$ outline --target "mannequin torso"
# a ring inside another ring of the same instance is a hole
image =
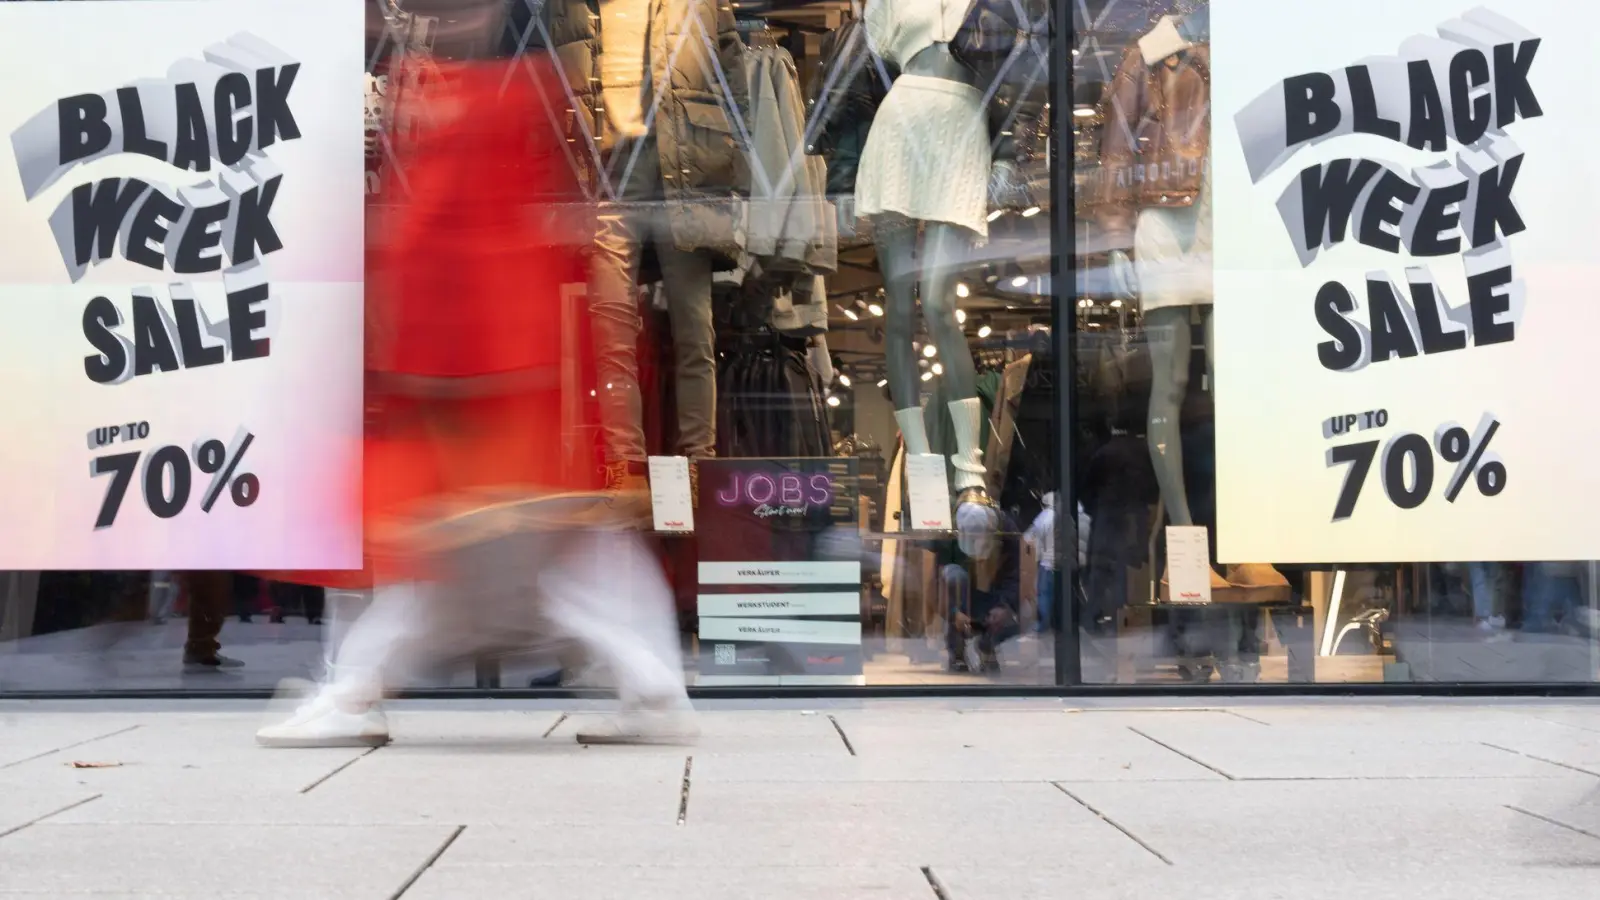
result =
[[[977,73],[955,58],[946,42],[936,42],[921,50],[903,65],[902,73],[937,78],[969,85],[975,85]]]

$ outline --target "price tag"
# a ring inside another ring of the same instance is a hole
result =
[[[911,517],[911,531],[948,531],[953,529],[950,498],[945,457],[937,454],[907,454],[905,472],[908,483]]]
[[[654,525],[656,531],[675,532],[694,532],[693,506],[690,487],[689,462],[685,456],[670,457],[649,457],[648,463]]]
[[[1207,604],[1212,603],[1210,554],[1207,528],[1203,526],[1167,526],[1166,539],[1170,603]]]

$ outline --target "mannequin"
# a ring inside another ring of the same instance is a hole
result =
[[[1193,325],[1201,325],[1207,359],[1207,390],[1212,383],[1211,171],[1209,165],[1209,51],[1202,22],[1195,28],[1178,16],[1164,16],[1128,52],[1107,92],[1107,123],[1104,142],[1105,194],[1101,217],[1111,249],[1109,263],[1113,291],[1120,299],[1139,302],[1148,338],[1152,375],[1147,422],[1149,451],[1170,525],[1194,525],[1185,481],[1179,414],[1188,391]],[[1213,598],[1221,602],[1275,602],[1289,596],[1289,583],[1269,564],[1230,565],[1226,578],[1213,567],[1211,575]],[[1164,572],[1160,590],[1165,599],[1169,580]]]
[[[673,341],[679,453],[694,459],[715,456],[716,362],[712,299],[712,271],[729,267],[736,252],[734,199],[745,178],[743,154],[736,149],[729,112],[745,106],[744,58],[729,9],[709,0],[602,0],[596,17],[601,110],[595,117],[602,157],[598,230],[589,279],[609,488],[625,492],[643,493],[646,452],[637,352],[641,328],[637,282],[645,246],[650,246],[660,267]],[[715,59],[696,58],[705,42],[702,31],[716,35]],[[730,87],[726,97],[710,72],[720,68]],[[680,38],[684,31],[695,35],[688,46]]]
[[[889,388],[908,454],[928,454],[930,447],[920,402],[920,373],[913,344],[919,287],[924,322],[944,368],[945,385],[954,399],[947,404],[957,441],[953,485],[957,493],[956,522],[963,551],[978,558],[988,556],[1000,518],[986,490],[986,473],[978,446],[983,416],[971,354],[956,315],[956,269],[977,241],[987,238],[987,192],[992,164],[986,120],[976,74],[952,55],[948,43],[960,25],[967,5],[949,0],[871,0],[865,14],[868,38],[873,50],[902,69],[877,114],[864,147],[856,188],[857,214],[873,221],[876,248],[886,295],[886,358]]]

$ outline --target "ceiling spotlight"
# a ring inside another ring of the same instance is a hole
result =
[[[1115,299],[1110,302],[1110,307],[1115,308],[1121,308],[1123,305],[1123,301],[1120,299]]]
[[[965,283],[958,283],[956,287],[956,294],[958,298],[966,298],[970,296],[970,290]]]
[[[992,333],[992,329],[989,325],[984,324],[977,330],[977,337],[982,338],[987,338]]]
[[[1077,306],[1080,308],[1087,308],[1092,307],[1093,301],[1087,298],[1083,298],[1078,301]]]
[[[932,365],[930,370],[933,375],[943,375],[943,369],[942,364],[936,362]]]
[[[838,396],[833,395],[829,395],[826,400],[826,404],[830,407],[838,407],[841,402]]]
[[[881,388],[886,387],[888,383],[887,379],[883,379],[877,382],[877,387]]]
[[[927,372],[924,372],[921,376],[921,380],[925,382],[930,381],[935,375],[930,371]]]
[[[967,316],[964,310],[956,309],[955,316],[958,324],[964,325],[967,320]]]
[[[840,373],[838,379],[841,385],[848,388],[852,383],[848,375]]]
[[[854,310],[844,307],[840,307],[842,314],[848,319],[852,321],[859,321],[859,316]]]
[[[1080,105],[1075,107],[1073,115],[1079,118],[1090,118],[1096,116],[1096,111],[1093,106],[1085,105]]]
[[[1005,210],[1001,209],[999,210],[995,210],[988,214],[986,221],[992,223],[1005,214]]]
[[[872,303],[868,305],[868,310],[874,317],[881,317],[885,314],[882,306],[876,303]]]
[[[938,351],[936,345],[929,343],[923,347],[922,352],[925,357],[932,358],[937,355]]]
[[[1032,206],[1022,211],[1021,215],[1025,218],[1031,217],[1038,214],[1042,209],[1038,206]]]
[[[1028,279],[1026,275],[1017,275],[1011,281],[1011,286],[1020,288],[1026,286]]]

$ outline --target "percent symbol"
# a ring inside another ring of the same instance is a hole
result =
[[[231,455],[220,440],[209,440],[200,445],[195,454],[197,468],[204,473],[214,476],[206,491],[202,504],[202,512],[210,513],[223,489],[228,487],[235,506],[247,507],[253,504],[259,496],[260,482],[255,474],[247,473],[234,477],[235,471],[254,440],[253,434],[246,431],[236,450]]]
[[[192,488],[191,453],[180,446],[167,445],[145,455],[138,451],[100,456],[92,460],[91,473],[95,477],[112,475],[95,522],[95,529],[107,528],[114,524],[126,495],[140,469],[142,460],[142,487],[145,506],[158,518],[169,519],[178,515],[188,506]],[[240,507],[250,507],[260,496],[260,479],[253,473],[236,474],[242,459],[255,439],[252,433],[243,431],[232,451],[219,440],[206,440],[193,447],[194,468],[213,476],[200,505],[205,513],[211,512],[225,488],[229,489],[233,502]]]
[[[1458,464],[1445,495],[1446,500],[1453,503],[1464,488],[1468,478],[1474,476],[1481,495],[1492,497],[1502,492],[1506,484],[1507,472],[1504,464],[1494,457],[1484,461],[1486,450],[1500,426],[1498,420],[1486,416],[1486,423],[1475,441],[1463,427],[1451,426],[1440,432],[1436,439],[1439,454],[1445,461]]]
[[[1507,466],[1487,449],[1502,424],[1492,414],[1484,416],[1476,437],[1455,422],[1442,425],[1436,431],[1432,442],[1422,434],[1404,432],[1383,443],[1377,440],[1361,441],[1330,447],[1326,453],[1327,466],[1348,466],[1333,512],[1333,522],[1352,518],[1370,473],[1377,462],[1377,477],[1388,499],[1399,509],[1410,510],[1420,507],[1432,493],[1435,475],[1435,456],[1458,465],[1444,493],[1447,501],[1455,503],[1470,478],[1474,478],[1483,497],[1495,497],[1504,490],[1507,480]]]

